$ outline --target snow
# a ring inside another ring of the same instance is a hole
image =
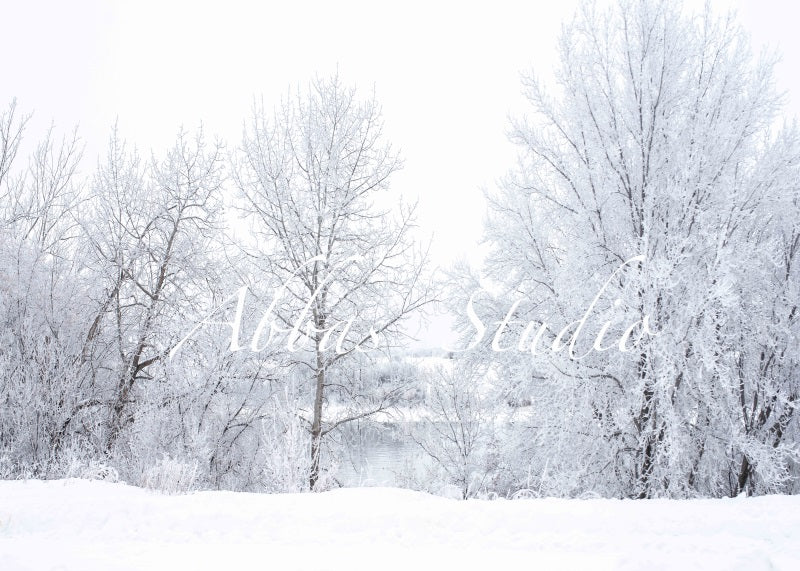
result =
[[[568,569],[800,569],[800,497],[784,496],[706,500],[572,500],[550,499],[456,501],[401,489],[383,488],[341,489],[323,493],[270,495],[226,492],[201,492],[180,496],[170,496],[122,484],[74,479],[51,481],[0,481],[0,570],[30,570],[211,569],[341,569],[345,570],[422,569]]]

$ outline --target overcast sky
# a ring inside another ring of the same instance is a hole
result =
[[[268,106],[278,102],[290,85],[305,84],[315,73],[328,74],[338,67],[341,77],[367,94],[374,88],[383,106],[387,136],[402,152],[406,168],[394,179],[394,187],[420,199],[420,224],[435,235],[433,260],[443,265],[474,250],[480,236],[483,211],[481,186],[490,186],[512,163],[515,152],[505,139],[508,113],[521,108],[519,73],[532,68],[544,72],[553,66],[555,41],[562,21],[573,13],[576,2],[496,2],[482,4],[405,2],[382,8],[375,2],[174,2],[149,0],[134,2],[0,0],[0,59],[0,106],[17,97],[22,110],[36,111],[28,137],[40,135],[52,119],[62,129],[78,123],[87,145],[87,171],[93,167],[117,116],[122,134],[143,150],[168,147],[181,123],[190,128],[203,121],[207,129],[236,144],[255,95],[263,95]],[[789,112],[798,114],[800,98],[800,41],[796,28],[800,11],[794,2],[773,0],[714,0],[721,11],[735,6],[756,47],[768,43],[779,48],[784,58],[777,70],[779,87],[790,92]]]

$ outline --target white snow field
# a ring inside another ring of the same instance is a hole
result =
[[[0,481],[0,570],[185,570],[210,569],[416,570],[593,569],[747,569],[800,569],[800,497],[776,496],[712,500],[567,500],[549,499],[456,501],[401,489],[381,488],[341,489],[324,493],[268,495],[226,492],[201,492],[179,496],[169,496],[121,484],[73,479],[53,481]]]

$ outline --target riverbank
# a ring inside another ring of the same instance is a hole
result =
[[[0,570],[67,570],[288,569],[396,570],[405,569],[503,569],[522,564],[527,569],[800,569],[800,497],[776,496],[711,500],[536,500],[456,501],[401,489],[383,488],[342,489],[324,493],[267,495],[225,492],[201,492],[180,496],[169,496],[122,484],[82,480],[0,481]]]

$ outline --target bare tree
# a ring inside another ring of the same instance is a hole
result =
[[[16,186],[12,180],[12,168],[15,162],[29,116],[19,116],[16,99],[12,101],[0,115],[0,217],[0,224],[9,223],[12,216],[12,210],[14,203],[14,187]]]
[[[320,477],[320,448],[323,437],[342,423],[367,416],[388,406],[387,394],[343,414],[329,419],[325,414],[325,403],[332,393],[345,397],[354,385],[346,366],[364,358],[365,351],[389,348],[403,318],[427,302],[430,293],[421,280],[424,257],[416,256],[410,236],[414,208],[402,208],[395,215],[390,208],[378,208],[379,193],[387,189],[391,175],[401,166],[398,157],[383,140],[380,111],[374,100],[358,101],[353,89],[346,88],[335,78],[313,81],[307,93],[297,93],[268,119],[262,107],[255,110],[236,157],[235,177],[257,246],[253,255],[266,284],[277,288],[285,284],[285,293],[274,309],[274,330],[288,330],[293,362],[308,374],[314,385],[310,415],[311,451],[310,485],[313,489]]]
[[[496,451],[493,441],[495,434],[496,410],[490,397],[490,385],[477,365],[461,360],[446,368],[441,365],[430,371],[421,372],[422,379],[428,385],[423,419],[412,425],[411,437],[444,475],[445,482],[458,487],[462,500],[472,497],[492,487],[493,477],[498,470]]]
[[[49,475],[55,473],[64,448],[73,444],[77,436],[69,422],[81,409],[80,403],[91,396],[87,384],[88,372],[80,358],[81,322],[89,307],[87,292],[75,255],[79,248],[79,207],[83,200],[81,180],[76,175],[82,147],[75,131],[59,141],[52,126],[30,155],[26,165],[16,161],[27,117],[19,117],[15,101],[0,117],[0,337],[3,347],[0,352],[0,447],[6,452],[14,474]]]
[[[192,139],[182,132],[162,161],[153,160],[143,165],[135,152],[129,152],[115,131],[110,141],[107,161],[99,169],[93,185],[96,205],[93,220],[86,230],[91,242],[91,259],[96,260],[94,267],[104,288],[97,315],[87,335],[101,354],[104,369],[112,371],[113,396],[110,400],[106,445],[111,451],[122,429],[134,418],[129,409],[137,383],[155,378],[153,373],[182,334],[187,311],[203,299],[208,268],[207,248],[219,222],[222,165],[220,145],[207,146],[201,131]],[[98,331],[103,329],[105,346],[100,347]]]

